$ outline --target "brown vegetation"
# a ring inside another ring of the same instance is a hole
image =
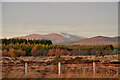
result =
[[[14,58],[10,57],[5,57],[1,58],[3,59],[2,74],[3,78],[87,78],[91,78],[93,77],[93,73],[92,62],[95,61],[97,62],[96,71],[96,76],[94,77],[109,78],[117,78],[118,76],[118,67],[120,67],[120,65],[118,64],[112,64],[109,62],[113,62],[117,61],[118,55],[109,55],[107,56],[103,56],[105,57],[99,56],[98,57],[92,56],[77,56],[79,57],[73,56],[62,56],[61,61],[61,69],[62,71],[61,76],[58,76],[58,67],[57,65],[58,63],[55,57],[18,57]],[[25,62],[28,62],[28,73],[26,76],[25,73]]]

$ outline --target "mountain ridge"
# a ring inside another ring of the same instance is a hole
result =
[[[32,34],[24,36],[19,37],[15,37],[13,38],[28,39],[45,39],[50,40],[54,43],[52,44],[63,45],[106,45],[110,44],[115,45],[119,43],[120,41],[119,42],[120,36],[111,37],[103,36],[97,36],[89,38],[82,37],[74,35],[73,35],[66,33],[60,32],[62,33],[52,33],[43,35],[37,34]]]
[[[43,35],[37,34],[32,34],[24,36],[19,37],[15,37],[13,38],[26,39],[45,39],[50,40],[54,43],[52,44],[56,44],[64,42],[68,42],[80,40],[84,38],[85,37],[80,37],[78,36],[65,33],[52,33]],[[67,35],[67,36],[66,37],[66,35]],[[68,38],[68,36],[69,36],[69,37]]]
[[[109,45],[109,44],[113,45],[117,45],[120,41],[119,40],[119,36],[117,37],[113,37],[99,36],[95,36],[95,37],[83,39],[84,40],[79,40],[73,43],[75,45]]]

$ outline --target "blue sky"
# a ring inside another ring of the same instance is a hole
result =
[[[110,36],[110,37],[119,35],[118,34],[118,3],[116,2],[73,2],[3,2],[2,7],[2,21],[3,19],[2,28],[2,37],[5,37],[10,38],[8,37],[22,36],[30,34],[41,34],[56,33],[63,32],[71,34],[85,37],[102,36]]]

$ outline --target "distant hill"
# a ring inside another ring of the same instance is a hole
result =
[[[119,39],[120,41],[120,37],[111,37],[99,36],[95,36],[97,37],[87,38],[82,40],[76,41],[71,44],[76,45],[106,45],[110,44],[114,45],[118,44],[118,40],[120,43]]]
[[[32,34],[25,36],[18,37],[14,37],[14,38],[27,39],[44,39],[51,40],[53,44],[62,45],[106,45],[110,44],[115,45],[119,43],[120,43],[119,39],[120,41],[120,36],[116,37],[110,37],[102,36],[98,36],[90,38],[79,37],[79,36],[69,34],[65,33],[61,33],[63,32],[59,33],[53,33],[44,35],[36,34]]]
[[[63,43],[66,42],[70,42],[79,40],[84,39],[84,37],[80,37],[78,36],[65,33],[53,33],[49,34],[43,35],[36,34],[32,34],[25,36],[18,37],[14,37],[14,38],[25,39],[45,39],[50,40],[54,43],[53,44]]]

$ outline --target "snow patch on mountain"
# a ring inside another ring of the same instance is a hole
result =
[[[66,33],[60,32],[62,33],[56,33],[62,36],[70,38],[71,36],[71,35]]]

